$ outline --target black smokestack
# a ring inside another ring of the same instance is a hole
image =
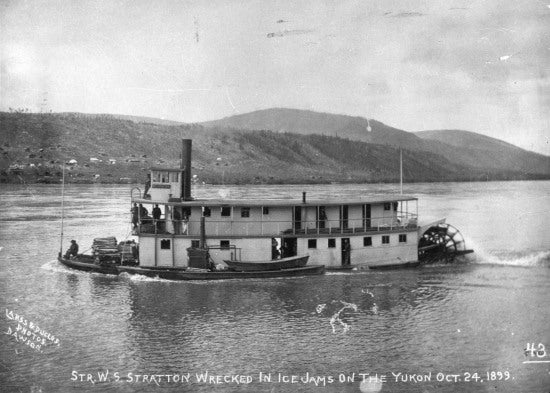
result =
[[[191,195],[191,165],[192,143],[192,139],[182,139],[182,155],[181,164],[180,168],[183,170],[182,189],[181,195],[183,200],[186,201],[192,200]]]

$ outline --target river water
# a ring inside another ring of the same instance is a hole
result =
[[[465,263],[380,272],[332,273],[317,277],[209,282],[176,282],[127,276],[118,277],[69,271],[54,260],[60,246],[61,187],[49,185],[2,185],[0,211],[0,275],[1,323],[0,390],[4,392],[155,392],[231,392],[379,392],[548,392],[550,385],[550,230],[550,182],[515,182],[406,184],[404,193],[419,197],[420,222],[444,217],[461,231],[476,254]],[[71,238],[77,239],[83,252],[95,237],[115,235],[121,241],[129,235],[130,186],[68,185],[65,189],[65,249]],[[327,196],[358,196],[369,192],[396,192],[396,185],[365,185],[224,187],[204,186],[195,188],[195,197],[300,197],[303,190],[312,198]]]

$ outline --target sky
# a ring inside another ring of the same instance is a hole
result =
[[[463,129],[501,139],[526,149],[550,155],[550,0],[497,0],[475,1],[453,0],[402,1],[388,0],[281,1],[91,0],[0,0],[0,109],[25,108],[33,112],[73,112],[122,114],[160,118],[188,122],[199,122],[274,107],[285,107],[367,117],[407,131],[441,129]]]

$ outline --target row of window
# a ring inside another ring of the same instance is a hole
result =
[[[363,237],[363,246],[366,247],[372,246],[372,237]],[[308,248],[312,249],[317,248],[317,239],[308,239]],[[336,239],[332,238],[328,238],[328,248],[336,248]],[[407,234],[399,234],[399,243],[407,243]],[[382,244],[390,244],[390,235],[382,235]]]
[[[170,239],[162,239],[160,243],[161,249],[170,249]],[[230,249],[230,240],[220,240],[220,249]],[[365,247],[372,246],[372,237],[363,237],[363,246]],[[317,239],[308,239],[308,248],[313,249],[317,248]],[[336,238],[328,238],[328,248],[336,248]],[[399,243],[407,243],[407,234],[399,234]],[[390,235],[382,235],[382,244],[390,244]],[[191,247],[195,248],[199,248],[199,240],[191,240]]]
[[[220,209],[220,213],[222,217],[227,217],[231,216],[231,207],[229,206],[222,206]],[[241,217],[246,218],[250,217],[250,207],[241,207]],[[203,215],[206,217],[211,217],[211,208],[209,207],[204,207],[203,210]],[[263,207],[263,214],[265,215],[269,214],[269,208],[267,207]],[[189,212],[188,216],[189,214],[190,216],[190,210]]]
[[[220,209],[221,217],[231,217],[231,206],[222,206]],[[250,217],[250,207],[241,207],[241,217],[246,218]],[[203,213],[205,217],[211,217],[211,207],[203,207]],[[269,207],[264,206],[262,209],[262,215],[269,215]],[[384,203],[384,210],[391,210],[392,203]],[[393,209],[397,211],[397,202],[393,202]],[[192,214],[191,213],[191,208],[186,208],[189,210],[188,215]],[[324,217],[322,213],[320,213],[320,217]],[[325,218],[326,220],[326,215]]]

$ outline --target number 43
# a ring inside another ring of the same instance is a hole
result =
[[[525,354],[530,356],[533,357],[537,356],[535,357],[541,358],[546,356],[546,352],[545,347],[542,343],[539,343],[538,346],[535,346],[535,343],[527,343],[527,347],[525,350]]]

